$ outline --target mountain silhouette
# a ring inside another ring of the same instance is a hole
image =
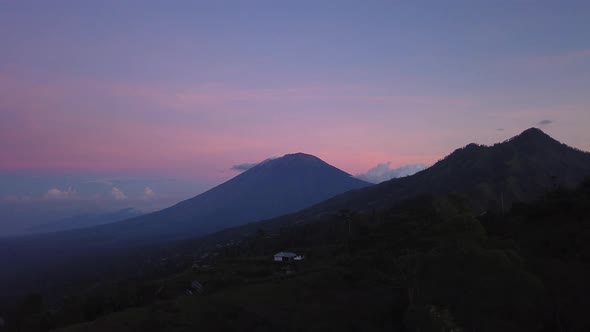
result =
[[[148,246],[204,235],[227,228],[295,212],[344,192],[365,187],[371,185],[311,155],[296,153],[265,161],[222,184],[194,197],[162,210],[122,221],[80,229],[0,239],[0,261],[10,265],[16,276],[30,275],[33,281],[23,278],[16,280],[7,275],[0,279],[0,284],[30,283],[34,285],[38,281],[35,277],[41,270],[50,279],[48,271],[58,271],[53,268],[79,258],[76,264],[90,264],[97,261],[99,256],[105,259],[129,250],[142,250]],[[89,266],[76,273],[85,274],[101,268],[97,266]],[[7,289],[0,287],[0,291],[8,292],[11,287]]]
[[[295,153],[274,159],[266,160],[222,184],[192,198],[165,209],[126,220],[88,228],[37,236],[39,243],[51,243],[57,240],[61,243],[60,247],[77,246],[91,251],[111,248],[126,247],[162,242],[203,235],[227,228],[295,212],[344,192],[369,186],[370,184],[358,179],[312,155],[301,153]]]
[[[202,248],[213,247],[253,235],[260,229],[276,233],[283,227],[333,218],[345,209],[363,213],[389,209],[410,198],[423,194],[443,194],[456,193],[468,197],[475,209],[482,213],[489,210],[507,210],[514,201],[530,201],[557,187],[574,187],[590,174],[590,154],[558,142],[538,129],[532,128],[509,140],[490,146],[471,144],[457,150],[431,167],[411,176],[391,180],[372,186],[312,156],[299,153],[263,162],[228,181],[204,193],[166,209],[124,221],[78,230],[0,240],[0,259],[11,267],[24,287],[36,284],[39,271],[59,271],[54,268],[78,256],[77,264],[83,264],[87,268],[76,270],[77,274],[92,274],[93,269],[101,270],[94,257],[103,254],[105,263],[112,256],[124,251],[113,251],[109,254],[110,249],[121,249],[207,235],[191,241]],[[0,280],[9,288],[16,281],[6,276],[6,280]],[[43,272],[47,280],[51,280],[49,274]],[[33,276],[28,279],[21,276]]]
[[[480,213],[490,210],[500,211],[509,209],[512,203],[517,201],[528,202],[537,198],[548,191],[559,187],[574,188],[584,179],[590,176],[590,153],[568,146],[554,139],[537,128],[531,128],[508,140],[491,146],[471,144],[457,150],[427,169],[408,177],[389,180],[376,185],[336,196],[324,202],[290,215],[264,221],[251,227],[277,228],[298,223],[309,222],[330,215],[335,215],[343,209],[367,212],[388,209],[407,199],[423,194],[448,194],[455,193],[467,196]],[[243,229],[228,230],[225,234],[218,234],[219,238],[231,238],[238,233],[248,233]]]
[[[280,158],[267,160],[214,188],[197,196],[179,203],[172,207],[133,219],[109,225],[105,231],[115,230],[118,237],[124,232],[129,234],[131,238],[143,237],[146,241],[176,238],[207,233],[242,224],[291,213],[320,202],[343,192],[368,186],[369,184],[356,178],[312,155],[300,153],[286,155]]]

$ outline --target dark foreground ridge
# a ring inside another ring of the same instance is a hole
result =
[[[329,331],[445,331],[486,332],[587,331],[590,325],[586,310],[590,304],[588,280],[590,276],[590,181],[573,190],[555,190],[528,204],[519,203],[503,214],[489,213],[482,215],[475,214],[468,199],[457,195],[423,195],[404,201],[395,208],[368,214],[345,210],[334,216],[326,216],[317,222],[285,228],[276,234],[259,230],[258,234],[205,252],[190,250],[185,246],[169,247],[169,255],[151,256],[150,268],[142,269],[142,277],[122,278],[103,282],[66,298],[55,307],[43,303],[39,296],[31,295],[23,302],[20,311],[10,311],[9,319],[23,322],[24,331],[40,331],[35,326],[56,327],[71,326],[60,331],[80,332],[119,331]],[[285,250],[301,256],[301,261],[274,262],[273,255]]]

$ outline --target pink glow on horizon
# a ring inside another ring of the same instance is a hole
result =
[[[507,113],[497,113],[484,119],[472,119],[470,110],[479,106],[478,98],[461,96],[409,96],[388,94],[369,87],[355,86],[322,85],[292,88],[234,88],[219,84],[211,84],[175,89],[147,85],[97,82],[60,82],[52,84],[34,84],[0,74],[0,169],[69,169],[93,171],[133,171],[224,179],[236,174],[228,170],[234,164],[260,161],[269,157],[295,152],[311,153],[352,174],[362,173],[379,163],[391,161],[395,167],[416,163],[432,164],[455,149],[483,136],[487,144],[509,138],[494,130],[501,125],[515,135],[543,113],[535,110]],[[575,104],[570,107],[576,117],[585,106]]]
[[[471,0],[449,9],[445,2],[433,2],[426,6],[405,2],[352,2],[344,6],[328,2],[295,2],[289,5],[273,2],[231,4],[214,2],[189,1],[173,6],[160,3],[103,0],[91,2],[71,1],[7,1],[0,6],[2,51],[0,55],[0,170],[17,169],[88,172],[126,172],[222,180],[235,175],[230,166],[295,152],[310,153],[352,174],[362,173],[380,163],[391,162],[392,168],[415,163],[432,164],[467,143],[494,144],[537,125],[559,141],[590,151],[590,45],[585,34],[590,6],[582,2],[560,5],[540,4],[532,6],[526,1],[514,1],[501,5]]]

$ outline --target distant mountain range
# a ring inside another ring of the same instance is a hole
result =
[[[431,167],[411,176],[391,180],[372,186],[310,155],[298,153],[263,162],[221,185],[193,198],[161,211],[114,223],[78,230],[0,240],[0,260],[11,266],[16,275],[38,276],[40,270],[61,266],[72,257],[86,257],[119,252],[111,250],[144,246],[169,241],[192,238],[203,246],[209,246],[250,236],[263,229],[274,233],[284,227],[336,217],[343,210],[351,210],[360,213],[390,209],[405,200],[423,194],[457,194],[466,196],[478,212],[507,210],[514,201],[530,201],[556,187],[574,187],[590,174],[590,154],[560,143],[538,129],[532,128],[511,139],[493,146],[471,144],[457,150]],[[79,264],[92,264],[93,259],[78,259]],[[13,281],[8,275],[6,280],[0,279],[7,286]],[[77,273],[91,273],[91,270],[77,270]],[[100,266],[92,265],[94,269],[100,270]]]
[[[211,237],[206,241],[212,241],[232,239],[247,235],[260,228],[277,229],[291,225],[321,220],[327,216],[334,215],[345,209],[360,212],[376,211],[391,208],[403,201],[421,194],[446,194],[455,193],[466,196],[480,213],[490,210],[508,210],[514,201],[528,202],[557,187],[575,188],[583,179],[590,177],[590,153],[563,144],[536,128],[531,128],[504,142],[489,146],[470,144],[455,151],[431,167],[411,176],[390,180],[370,187],[342,194],[296,213],[225,231]]]

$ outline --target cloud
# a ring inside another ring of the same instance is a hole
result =
[[[393,169],[390,167],[392,162],[384,162],[386,163],[381,163],[370,169],[366,173],[357,175],[355,177],[362,180],[372,183],[378,183],[389,180],[394,178],[398,178],[412,175],[427,168],[427,166],[423,164],[406,165],[399,168]]]
[[[112,179],[92,179],[94,180],[90,180],[81,182],[83,184],[101,184],[107,186],[113,186],[113,184]]]
[[[503,131],[506,129],[502,128],[498,128],[495,130],[499,131]]]
[[[556,121],[545,119],[540,121],[536,124],[539,126],[543,126],[541,127],[547,126],[555,122]]]
[[[75,191],[72,190],[72,188],[68,188],[67,190],[63,191],[59,189],[55,188],[48,190],[46,194],[44,196],[45,199],[52,200],[59,200],[73,198],[75,195]]]
[[[240,171],[245,171],[259,164],[257,163],[243,163],[241,164],[233,165],[230,169],[242,172]]]
[[[150,187],[145,187],[144,190],[143,195],[145,197],[143,198],[147,200],[155,198],[156,194]]]
[[[128,197],[124,194],[126,193],[122,192],[119,188],[115,187],[113,187],[111,191],[111,195],[117,200],[126,200]]]
[[[276,156],[265,159],[264,161],[257,163],[245,163],[234,165],[229,169],[241,172],[242,172],[254,167],[255,166],[264,162],[279,158]]]

